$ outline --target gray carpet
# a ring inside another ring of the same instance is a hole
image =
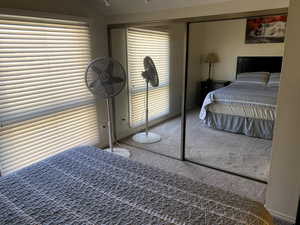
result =
[[[174,173],[185,176],[198,181],[220,188],[227,191],[232,192],[244,197],[263,203],[265,202],[265,197],[266,185],[258,182],[224,173],[211,169],[204,167],[198,166],[194,164],[188,162],[184,162],[166,157],[141,149],[124,144],[121,145],[131,151],[131,159],[152,166]],[[292,224],[282,220],[274,218],[274,224],[277,225],[292,225]]]
[[[237,173],[264,180],[268,179],[271,157],[271,146],[272,142],[269,140],[254,138],[242,135],[225,132],[209,128],[199,120],[198,116],[199,110],[192,110],[187,115],[186,146],[186,158],[196,162],[207,164],[216,167]],[[130,138],[123,140],[123,142],[132,146],[141,148],[176,158],[179,158],[180,154],[181,127],[180,118],[175,118],[177,119],[170,120],[152,128],[151,131],[160,134],[162,137],[162,141],[158,143],[147,145],[134,143]]]
[[[130,159],[138,161],[144,164],[146,164],[174,173],[188,177],[194,180],[198,181],[223,189],[223,190],[235,193],[243,197],[246,197],[250,199],[264,203],[265,197],[266,185],[262,183],[256,182],[251,180],[228,174],[194,164],[186,161],[182,161],[163,156],[149,151],[130,146],[125,144],[121,144],[121,148],[122,147],[129,149],[131,153],[131,157]]]

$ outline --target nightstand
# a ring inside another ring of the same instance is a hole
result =
[[[200,99],[199,103],[201,107],[202,105],[204,100],[208,93],[214,90],[225,87],[231,84],[231,81],[217,80],[207,80],[199,82],[198,87],[198,93],[200,93]]]

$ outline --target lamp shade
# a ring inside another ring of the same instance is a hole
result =
[[[215,63],[219,62],[219,58],[217,54],[213,53],[210,53],[206,56],[205,61],[207,63]]]

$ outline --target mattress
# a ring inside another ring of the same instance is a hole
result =
[[[24,225],[43,224],[71,224],[103,224],[112,225],[121,224],[140,225],[145,224],[166,225],[170,224],[181,225],[195,225],[204,224],[208,225],[231,224],[272,225],[271,217],[267,211],[261,204],[201,183],[129,160],[112,154],[93,147],[78,147],[61,153],[1,178],[0,183],[0,224],[20,224]]]

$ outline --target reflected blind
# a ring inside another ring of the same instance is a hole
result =
[[[146,86],[145,81],[141,75],[142,71],[144,71],[144,66],[143,61],[145,56],[150,56],[153,60],[157,69],[159,77],[159,87],[154,88],[150,87],[149,92],[149,120],[153,120],[159,118],[168,114],[170,110],[169,89],[169,50],[170,38],[168,32],[157,31],[144,29],[133,28],[129,28],[127,32],[127,41],[128,63],[129,86],[130,120],[130,127],[137,127],[145,123],[145,106]]]
[[[95,106],[93,97],[88,91],[85,85],[84,78],[85,69],[90,59],[90,38],[88,24],[84,22],[5,15],[0,15],[0,135],[0,166],[2,174],[6,173],[30,164],[55,153],[77,145],[97,143],[98,137]]]

